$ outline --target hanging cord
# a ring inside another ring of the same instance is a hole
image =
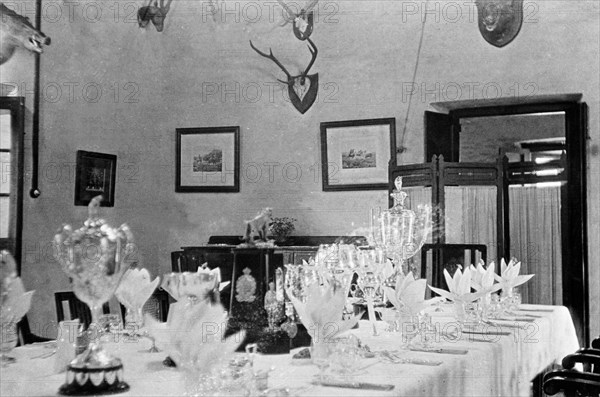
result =
[[[35,54],[34,77],[33,110],[32,127],[32,171],[31,188],[29,193],[31,198],[38,198],[41,194],[38,184],[39,166],[39,138],[40,86],[40,64],[41,54],[37,53]],[[41,31],[41,20],[42,0],[36,0],[35,26],[38,31]]]
[[[413,87],[415,83],[416,79],[422,46],[426,22],[427,12],[427,6],[428,0],[422,3],[425,8],[425,12],[423,17],[420,37],[417,52],[416,60],[412,78],[411,87]],[[398,147],[398,152],[402,153],[407,149],[404,145],[407,128],[407,124],[410,112],[412,101],[412,95],[411,93],[407,107],[406,114],[404,120],[404,124],[399,146]]]

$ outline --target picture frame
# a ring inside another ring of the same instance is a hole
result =
[[[221,127],[177,128],[176,161],[176,192],[239,192],[240,156],[240,130],[239,126]]]
[[[76,170],[75,197],[74,201],[76,206],[87,206],[92,198],[102,194],[103,198],[100,205],[104,207],[113,207],[115,202],[115,187],[117,163],[117,157],[116,155],[78,150],[76,160]]]
[[[396,164],[396,137],[395,118],[380,118],[374,119],[352,120],[348,121],[324,122],[320,123],[321,143],[322,187],[323,191],[380,190],[387,190],[389,186],[388,169]]]

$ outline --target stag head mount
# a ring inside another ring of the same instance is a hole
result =
[[[311,54],[311,61],[302,73],[298,75],[292,76],[283,65],[274,55],[271,49],[269,49],[269,54],[264,53],[256,48],[250,40],[250,47],[260,55],[271,60],[285,73],[287,80],[277,80],[287,85],[289,97],[291,102],[298,111],[303,114],[312,106],[316,99],[318,90],[318,73],[310,75],[308,73],[315,61],[318,53],[316,46],[308,36],[306,40],[309,44],[308,48]]]
[[[313,9],[317,4],[319,0],[312,0],[306,7],[301,9],[299,13],[297,13],[288,5],[281,0],[277,0],[278,2],[285,11],[284,22],[281,26],[285,26],[289,23],[293,23],[293,32],[297,39],[304,41],[309,38],[312,33],[314,25],[314,13]]]
[[[139,27],[144,28],[148,25],[150,21],[152,22],[158,32],[162,32],[164,27],[164,21],[169,10],[172,0],[166,0],[166,5],[164,0],[150,0],[147,6],[141,7],[138,11],[138,15],[137,15]]]

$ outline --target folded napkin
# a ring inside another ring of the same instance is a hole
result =
[[[427,286],[426,279],[415,279],[414,274],[410,272],[404,275],[400,272],[396,279],[395,289],[384,286],[383,288],[386,296],[401,315],[413,317],[430,305],[440,300],[440,298],[434,298],[429,300],[425,300],[425,293]]]
[[[142,308],[145,303],[156,289],[160,281],[159,276],[152,280],[150,274],[147,269],[143,268],[142,269],[132,268],[127,270],[115,292],[115,295],[121,304],[132,310]]]
[[[500,276],[496,275],[495,274],[495,278],[502,286],[503,291],[510,291],[514,288],[526,282],[534,276],[534,274],[528,275],[519,275],[520,272],[521,262],[517,262],[515,258],[512,258],[507,265],[503,258],[501,261],[501,271]]]
[[[147,313],[145,320],[150,334],[156,339],[156,343],[164,349],[180,369],[191,370],[201,373],[208,373],[227,361],[244,339],[246,332],[242,331],[226,338],[224,337],[227,326],[227,315],[221,304],[211,304],[207,299],[191,305],[181,302],[171,305],[167,323],[160,323]]]
[[[17,277],[12,279],[5,292],[2,304],[0,307],[0,321],[3,323],[18,322],[23,318],[30,308],[32,297],[35,291],[30,291],[26,292],[21,278]]]
[[[322,286],[317,283],[310,284],[306,290],[306,299],[305,304],[294,296],[290,288],[287,292],[302,323],[306,328],[314,343],[326,342],[332,339],[353,327],[359,320],[363,313],[346,320],[341,320],[346,299],[346,289],[326,281]]]
[[[470,266],[471,278],[471,286],[475,291],[481,292],[492,293],[502,288],[502,285],[498,284],[494,285],[495,277],[496,276],[495,269],[495,263],[491,262],[485,269],[483,260],[480,260],[476,267],[472,265]]]
[[[462,272],[458,268],[452,278],[446,269],[444,269],[444,277],[449,288],[448,291],[443,289],[430,286],[429,287],[432,291],[451,301],[468,303],[472,302],[486,294],[486,291],[480,291],[473,293],[469,292],[471,291],[472,274],[470,268],[466,267]]]
[[[207,269],[206,263],[193,272],[173,273],[167,274],[163,277],[162,288],[168,292],[174,299],[178,301],[186,297],[194,297],[201,300],[207,298],[211,292],[217,289],[221,280],[219,268]]]

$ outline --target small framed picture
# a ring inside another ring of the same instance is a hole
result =
[[[321,150],[323,191],[376,190],[385,190],[389,188],[388,171],[389,165],[395,165],[396,159],[395,118],[383,118],[379,119],[356,120],[335,122],[324,122],[320,124],[321,134]]]
[[[240,155],[239,142],[239,126],[229,127],[191,128],[177,128],[176,169],[176,192],[239,192]]]
[[[101,206],[110,207],[114,206],[117,155],[83,151],[77,151],[76,168],[75,205],[82,206],[88,205],[92,198],[102,194],[103,198],[100,204]]]

